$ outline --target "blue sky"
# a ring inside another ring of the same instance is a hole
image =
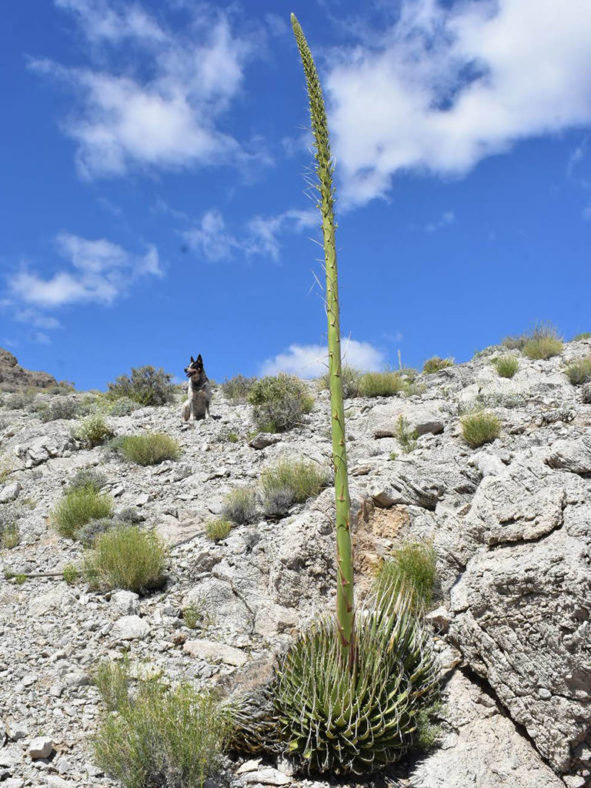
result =
[[[316,277],[322,279],[317,212],[306,186],[312,162],[304,81],[289,23],[289,11],[297,13],[316,58],[326,94],[336,167],[341,314],[348,363],[366,369],[396,365],[398,349],[406,365],[417,366],[434,354],[468,360],[474,351],[543,320],[553,322],[566,337],[591,329],[588,300],[591,284],[591,3],[563,0],[558,15],[554,1],[498,0],[309,1],[290,5],[268,1],[197,3],[184,0],[49,0],[7,4],[0,29],[0,76],[4,109],[0,133],[0,342],[28,368],[43,369],[82,388],[100,388],[135,365],[152,364],[180,376],[190,354],[202,353],[210,378],[290,371],[307,377],[322,373],[326,319]]]

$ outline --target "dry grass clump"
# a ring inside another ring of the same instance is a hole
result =
[[[278,376],[268,376],[256,381],[252,387],[248,396],[248,401],[253,407],[253,417],[256,427],[260,430],[274,433],[286,431],[299,424],[303,415],[310,412],[313,406],[313,400],[309,394],[306,386],[296,377],[280,373]]]
[[[423,373],[428,374],[433,374],[440,371],[445,368],[453,366],[454,362],[453,358],[443,358],[436,356],[434,356],[424,362],[423,369]]]
[[[374,589],[379,599],[390,589],[403,585],[413,594],[414,608],[428,608],[431,604],[437,575],[436,566],[436,553],[431,543],[417,543],[406,544],[395,550],[390,558],[383,563],[374,584]]]
[[[230,400],[234,402],[240,402],[246,400],[252,388],[258,379],[255,377],[248,378],[240,374],[222,382],[220,387],[223,394]]]
[[[92,585],[98,588],[111,589],[116,588],[129,590],[142,594],[163,586],[164,581],[164,570],[167,562],[168,552],[163,542],[155,533],[141,530],[135,525],[116,527],[101,534],[95,539],[93,548],[85,555],[85,572]]]
[[[566,367],[565,372],[572,385],[581,385],[591,381],[591,357],[587,357],[572,363]]]
[[[360,396],[369,397],[388,396],[392,396],[406,391],[408,384],[407,380],[398,372],[387,371],[385,372],[372,372],[364,374],[359,381],[359,390]]]
[[[66,493],[53,510],[51,514],[51,518],[56,529],[60,535],[70,538],[76,538],[80,528],[92,520],[111,517],[113,512],[113,499],[107,495],[101,495],[93,488],[89,486],[75,488]]]
[[[84,419],[78,426],[74,432],[74,437],[85,445],[90,448],[100,445],[113,436],[113,431],[105,421],[103,416],[99,414],[93,414]]]
[[[544,360],[560,354],[563,348],[563,342],[558,333],[556,328],[549,324],[539,324],[533,330],[528,337],[523,347],[522,352],[529,358],[533,360]]]
[[[230,521],[222,519],[217,519],[207,522],[205,530],[205,534],[208,539],[215,542],[225,539],[230,533],[232,529],[232,524]]]
[[[189,683],[171,687],[158,677],[139,681],[134,693],[129,692],[131,681],[127,664],[107,663],[99,668],[97,686],[109,711],[103,715],[93,741],[94,754],[97,765],[126,788],[203,788],[207,778],[214,776],[219,767],[228,729],[227,715],[212,694],[196,691]]]
[[[466,415],[461,420],[463,438],[471,448],[476,448],[488,442],[495,440],[500,434],[501,425],[498,419],[494,414],[484,411]]]
[[[282,461],[277,466],[264,470],[261,476],[261,485],[263,497],[263,508],[266,515],[271,516],[283,515],[295,503],[301,503],[312,497],[316,496],[328,482],[328,474],[314,462],[296,462]]]
[[[125,459],[142,466],[154,465],[169,459],[177,459],[181,450],[177,441],[164,433],[148,433],[141,435],[123,437],[119,443],[118,449]]]
[[[516,373],[519,366],[519,362],[515,356],[506,355],[495,359],[492,362],[496,369],[500,377],[507,378],[512,378]]]
[[[341,370],[341,380],[343,391],[343,399],[361,396],[360,389],[360,381],[362,377],[362,373],[352,367],[344,365]],[[319,386],[321,390],[329,390],[330,386],[329,374],[328,372],[318,380]]]
[[[229,492],[225,499],[221,514],[223,519],[238,524],[246,524],[254,522],[257,517],[257,513],[256,495],[253,489],[247,488],[238,488]]]

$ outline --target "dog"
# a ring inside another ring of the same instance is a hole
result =
[[[184,370],[189,380],[187,393],[188,397],[183,406],[183,418],[185,422],[190,420],[203,419],[207,416],[210,416],[211,388],[206,374],[205,374],[202,356],[199,354],[196,360],[191,355],[191,360],[189,365]]]

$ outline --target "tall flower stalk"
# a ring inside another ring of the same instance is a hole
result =
[[[315,149],[317,183],[316,187],[319,193],[318,206],[321,214],[326,276],[326,308],[328,323],[328,352],[331,413],[332,452],[335,480],[337,566],[337,627],[342,651],[352,670],[355,656],[353,560],[350,530],[350,500],[349,496],[343,396],[337,265],[335,233],[333,170],[334,166],[331,154],[328,127],[322,89],[312,55],[301,27],[295,15],[291,13],[291,22],[301,58],[306,79]]]

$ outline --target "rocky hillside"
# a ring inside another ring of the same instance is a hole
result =
[[[226,493],[239,486],[255,487],[262,470],[283,458],[307,458],[329,467],[329,394],[314,390],[315,406],[298,429],[253,440],[249,405],[230,403],[216,390],[211,411],[217,418],[184,426],[179,403],[107,418],[117,436],[157,430],[176,438],[183,448],[181,458],[151,467],[134,466],[102,447],[86,449],[72,437],[73,420],[41,421],[35,410],[0,409],[0,516],[4,524],[18,522],[21,543],[0,552],[1,571],[31,575],[24,583],[0,578],[0,784],[4,787],[86,788],[115,785],[94,766],[88,741],[99,712],[98,694],[89,677],[98,660],[128,651],[132,664],[151,663],[173,679],[186,677],[199,685],[233,686],[260,672],[310,617],[332,605],[335,585],[332,490],[292,509],[287,517],[234,527],[227,539],[214,544],[205,537],[205,524],[220,513]],[[387,784],[417,788],[580,788],[591,785],[591,409],[584,387],[572,385],[563,370],[568,362],[591,355],[591,340],[567,343],[559,356],[539,362],[519,356],[519,370],[512,379],[500,378],[490,360],[501,350],[492,347],[468,363],[419,377],[415,394],[346,401],[357,566],[361,589],[382,556],[405,540],[432,539],[438,556],[439,598],[429,617],[444,683],[444,703],[438,747],[398,768]],[[97,593],[81,581],[69,586],[59,575],[64,566],[81,561],[82,545],[56,535],[47,519],[76,470],[99,465],[118,511],[131,507],[172,546],[167,587],[142,599],[130,592]],[[255,785],[326,785],[291,777],[288,763],[229,762],[227,779],[236,788]],[[460,416],[479,404],[495,414],[503,425],[498,439],[472,450],[462,437]],[[397,435],[400,414],[419,435],[414,450],[405,453]],[[191,603],[203,613],[200,629],[188,629],[180,613]],[[80,403],[85,395],[73,392],[67,397]]]
[[[46,388],[58,385],[54,377],[44,372],[36,372],[25,369],[19,365],[16,357],[5,349],[0,348],[0,391],[10,391],[14,392],[27,387]]]

